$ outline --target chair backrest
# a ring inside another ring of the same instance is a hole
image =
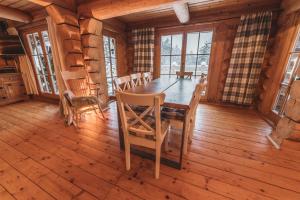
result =
[[[188,117],[187,117],[188,119],[192,117],[194,117],[195,113],[201,97],[201,91],[204,89],[205,85],[204,83],[198,83],[196,86],[196,87],[193,93],[193,96],[189,104],[190,109],[188,113]]]
[[[152,81],[152,77],[151,72],[144,72],[142,76],[143,76],[143,83],[146,84]]]
[[[89,87],[87,74],[85,70],[83,69],[79,70],[73,71],[62,71],[61,74],[65,85],[67,89],[75,93],[77,97],[79,95],[82,96],[89,95],[90,91]]]
[[[132,74],[130,75],[131,81],[131,86],[134,87],[141,85],[142,85],[142,74],[140,73],[134,73],[136,74]]]
[[[141,136],[145,137],[150,136],[154,137],[159,140],[161,137],[160,133],[161,123],[161,105],[164,103],[165,95],[164,93],[154,94],[136,94],[117,91],[116,94],[117,102],[120,114],[123,132],[126,138],[130,132],[134,132],[136,136]],[[134,111],[133,107],[137,106],[142,106],[146,109],[141,113]],[[154,121],[155,119],[154,125],[149,123],[149,115]]]
[[[184,72],[176,71],[177,78],[186,78],[191,79],[192,78],[193,72]]]
[[[124,76],[122,77],[115,77],[113,81],[114,86],[115,84],[115,89],[118,91],[123,91],[131,88],[130,81],[131,83],[131,79],[130,76]]]

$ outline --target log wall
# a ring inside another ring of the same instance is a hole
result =
[[[285,69],[288,59],[289,53],[293,43],[295,37],[297,33],[297,27],[300,23],[300,14],[299,10],[294,12],[288,13],[282,12],[279,17],[276,29],[275,36],[272,38],[270,40],[267,54],[264,61],[262,74],[261,75],[260,81],[259,98],[257,103],[258,109],[261,113],[265,115],[275,123],[279,120],[279,117],[272,112],[272,107],[278,92],[282,79],[284,75]]]

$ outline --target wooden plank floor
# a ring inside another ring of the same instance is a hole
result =
[[[0,199],[35,199],[39,200],[56,199],[66,200],[71,199],[85,200],[106,199],[120,200],[159,199],[254,199],[300,200],[300,144],[286,141],[280,151],[274,149],[265,137],[272,129],[258,115],[255,111],[209,105],[200,105],[197,112],[197,121],[193,141],[189,148],[189,152],[184,159],[184,166],[181,171],[161,165],[160,180],[153,179],[153,162],[132,155],[132,171],[125,172],[124,152],[120,151],[117,130],[117,121],[115,105],[113,104],[106,114],[109,120],[105,123],[93,114],[87,115],[81,124],[81,128],[78,132],[72,127],[65,127],[63,121],[59,116],[58,106],[42,102],[30,101],[2,107],[0,107]]]

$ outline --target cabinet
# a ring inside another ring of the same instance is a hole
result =
[[[0,105],[3,105],[27,99],[29,97],[26,95],[26,91],[21,75],[18,73],[7,74],[3,73],[4,74],[0,74]]]

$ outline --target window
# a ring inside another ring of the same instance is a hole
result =
[[[160,74],[163,75],[175,75],[176,71],[180,71],[181,64],[182,44],[182,40],[183,36],[182,34],[178,34],[176,35],[172,35],[162,36],[161,39],[161,67]]]
[[[26,35],[29,44],[31,56],[35,70],[39,87],[41,93],[48,94],[58,95],[58,90],[54,67],[52,55],[52,51],[48,35],[48,33],[45,29],[41,31],[37,31]]]
[[[195,32],[191,33],[187,33],[186,58],[185,56],[185,71],[192,72],[197,76],[203,74],[207,75],[208,73],[208,69],[210,53],[211,50],[212,32]]]
[[[169,35],[165,35],[161,36],[161,40],[160,63],[160,75],[175,75],[176,71],[180,71],[182,66],[182,70],[188,72],[193,72],[196,77],[203,74],[207,75],[208,73],[209,61],[211,49],[212,37],[212,31],[207,31],[203,32],[193,32],[178,34]]]
[[[300,64],[300,58],[299,60],[300,54],[300,34],[299,32],[295,42],[295,43],[290,53],[289,52],[289,57],[284,75],[276,98],[273,107],[273,112],[279,115],[282,115],[284,108],[285,103],[288,98],[289,94],[289,89],[292,81],[295,77],[295,73],[297,69]]]
[[[104,44],[105,66],[106,64],[106,75],[107,79],[108,91],[109,95],[112,95],[114,90],[114,87],[112,82],[114,77],[117,77],[116,55],[116,41],[114,38],[107,36],[103,36]]]

